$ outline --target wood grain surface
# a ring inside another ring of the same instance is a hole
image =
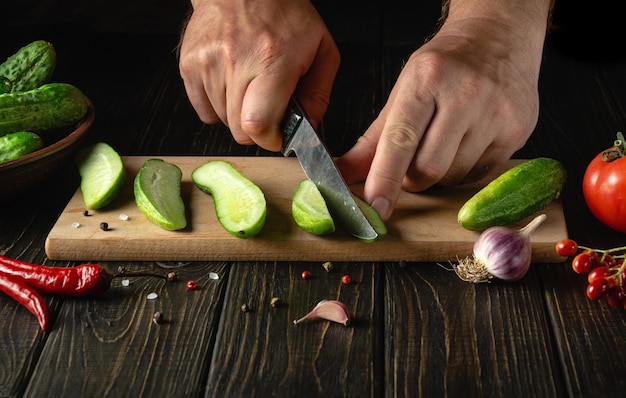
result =
[[[470,284],[435,262],[336,261],[330,273],[317,261],[270,261],[100,261],[105,270],[178,272],[178,282],[166,283],[157,278],[139,278],[124,287],[118,277],[104,297],[77,299],[45,295],[52,329],[42,333],[34,316],[12,298],[0,293],[1,342],[0,347],[0,397],[22,398],[97,397],[356,397],[623,397],[626,384],[626,311],[586,298],[587,275],[572,272],[571,259],[558,263],[535,262],[521,281]],[[70,23],[76,1],[64,2],[62,7],[45,0],[36,4],[58,13],[45,13],[45,21],[25,21],[12,11],[0,27],[0,60],[29,40],[48,39],[59,50],[55,80],[73,83],[95,101],[96,117],[89,140],[107,142],[127,156],[273,156],[259,147],[236,144],[226,126],[202,124],[185,94],[175,49],[180,38],[176,35],[144,35],[94,31],[87,26],[92,23],[114,28],[126,10],[111,6],[108,17],[99,15]],[[587,164],[596,154],[610,146],[626,124],[626,56],[618,44],[605,53],[622,57],[609,62],[580,56],[593,47],[574,40],[568,50],[549,33],[541,71],[539,119],[535,131],[515,158],[552,157],[563,162],[569,177],[561,197],[569,236],[582,245],[599,248],[624,246],[625,236],[602,225],[587,209],[580,185]],[[315,1],[343,55],[329,107],[319,130],[335,157],[347,151],[378,115],[411,53],[430,35],[439,15],[441,1]],[[79,177],[74,164],[68,164],[18,200],[2,204],[0,215],[0,255],[58,267],[70,267],[78,262],[48,259],[44,249],[46,239],[76,191]],[[292,321],[308,312],[321,299],[337,299],[346,304],[354,320],[350,327],[323,321],[294,325]],[[123,4],[149,19],[164,2],[153,2],[146,8],[143,1]],[[6,3],[10,8],[33,8],[32,1]],[[271,298],[279,297],[285,305],[273,308]],[[152,322],[156,311],[163,313],[163,323]],[[187,280],[196,280],[197,290],[186,289]],[[351,285],[341,284],[342,275],[351,275]],[[586,2],[586,10],[607,2]],[[313,275],[308,281],[300,277],[305,270]],[[156,300],[146,300],[149,293],[158,293]],[[187,2],[176,2],[186,12]]]
[[[160,158],[181,168],[183,172],[182,194],[186,204],[188,227],[179,231],[169,231],[159,227],[147,219],[136,206],[132,191],[132,183],[135,175],[148,156],[123,158],[127,173],[125,187],[114,203],[103,210],[91,211],[89,217],[83,214],[85,208],[80,190],[76,191],[47,238],[45,251],[50,258],[56,260],[168,260],[191,261],[196,260],[245,261],[250,260],[331,261],[451,261],[471,255],[473,244],[479,233],[464,229],[457,222],[457,213],[462,204],[489,181],[505,169],[494,170],[489,177],[475,183],[417,194],[402,192],[392,217],[387,223],[388,235],[380,241],[368,243],[358,240],[337,227],[333,234],[322,236],[313,235],[299,228],[291,216],[291,198],[298,184],[305,176],[296,158],[268,157],[206,157],[180,156]],[[262,189],[266,197],[268,212],[265,226],[261,233],[253,238],[243,239],[231,235],[222,228],[216,217],[212,197],[196,188],[191,181],[191,171],[212,159],[227,160]],[[563,259],[555,253],[554,243],[568,235],[560,202],[556,200],[542,212],[548,215],[547,220],[532,236],[534,262],[557,262]],[[530,220],[531,216],[512,226],[518,228]],[[354,185],[353,192],[362,194],[362,185]],[[110,229],[104,232],[100,227],[101,222],[106,222]],[[516,164],[520,160],[511,160],[504,168]],[[120,220],[120,214],[128,215],[129,221]],[[73,227],[73,223],[79,223],[81,227]]]

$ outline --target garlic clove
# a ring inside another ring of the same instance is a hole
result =
[[[350,322],[350,318],[347,306],[341,302],[336,300],[322,300],[307,314],[298,320],[294,320],[294,325],[304,321],[308,321],[320,319],[324,319],[345,325],[346,327]]]

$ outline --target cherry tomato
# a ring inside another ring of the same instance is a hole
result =
[[[593,256],[586,252],[584,252],[577,255],[572,261],[572,269],[577,273],[586,273],[591,270],[594,263]]]
[[[615,267],[617,263],[615,259],[609,254],[606,254],[601,257],[599,257],[599,266]]]
[[[601,222],[607,226],[619,232],[626,233],[626,157],[621,157],[615,154],[616,148],[614,147],[597,155],[588,165],[583,178],[583,192],[586,203],[593,215]],[[609,151],[613,151],[614,156],[609,156],[610,160],[603,160],[603,154],[609,153]]]
[[[586,293],[589,298],[593,300],[597,300],[603,298],[607,296],[610,288],[608,281],[605,279],[596,279],[588,285]]]
[[[558,255],[565,257],[569,257],[575,255],[578,250],[578,245],[574,240],[570,239],[564,239],[556,243],[556,251]]]
[[[601,266],[593,269],[589,272],[588,277],[588,282],[590,283],[597,279],[604,279],[608,277],[611,273],[608,267]]]

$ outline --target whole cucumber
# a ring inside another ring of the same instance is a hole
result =
[[[88,108],[87,98],[79,89],[72,85],[65,83],[49,83],[31,91],[5,94],[0,94],[0,136],[9,133],[19,131],[27,131],[40,132],[66,126],[76,122],[83,118],[87,112]]]
[[[512,224],[544,208],[558,197],[566,179],[565,169],[559,161],[549,158],[535,158],[522,163],[506,171],[478,192],[461,207],[458,213],[458,221],[461,226],[469,230],[481,231],[493,226]]]
[[[0,75],[0,94],[3,94],[11,92],[12,84],[12,82],[8,79]]]
[[[40,137],[36,134],[29,132],[15,132],[0,137],[0,163],[16,159],[40,149],[43,147],[43,143]]]
[[[21,48],[0,65],[0,75],[8,79],[12,82],[11,92],[18,92],[32,90],[48,82],[52,76],[56,63],[56,52],[51,43],[43,40],[38,40],[32,42]]]

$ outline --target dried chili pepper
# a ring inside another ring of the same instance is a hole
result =
[[[55,294],[73,297],[88,297],[102,295],[109,289],[112,278],[119,277],[151,276],[169,280],[167,276],[141,272],[121,272],[114,274],[109,273],[97,264],[84,264],[67,268],[39,265],[13,259],[0,255],[0,274],[10,276],[15,279],[19,279],[40,293]]]
[[[45,302],[38,292],[21,280],[5,274],[0,273],[0,290],[15,300],[29,310],[37,319],[43,332],[47,330],[49,321],[48,318],[48,310]]]

